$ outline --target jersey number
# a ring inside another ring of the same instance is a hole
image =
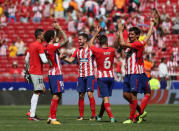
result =
[[[111,62],[109,61],[109,57],[107,57],[106,59],[105,57],[104,63],[104,67],[105,69],[109,69],[111,66]]]

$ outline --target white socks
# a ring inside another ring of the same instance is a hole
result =
[[[39,95],[35,94],[33,94],[31,100],[31,106],[30,113],[30,117],[35,117],[35,114],[38,101]]]

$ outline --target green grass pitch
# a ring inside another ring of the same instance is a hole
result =
[[[139,124],[123,125],[121,122],[127,119],[129,115],[129,107],[126,105],[113,105],[111,106],[113,114],[118,122],[114,123],[110,123],[109,119],[106,113],[105,113],[103,118],[101,122],[93,121],[88,120],[91,115],[89,105],[86,105],[84,115],[85,120],[81,121],[77,121],[76,119],[79,114],[78,111],[78,106],[70,106],[60,105],[58,108],[57,118],[63,125],[50,125],[45,123],[47,119],[50,105],[39,105],[37,108],[37,114],[42,120],[38,122],[32,121],[27,120],[26,113],[30,106],[0,106],[0,131],[116,131],[129,131],[127,130],[136,131],[179,131],[179,105],[149,105],[146,110],[148,113],[146,120],[143,123]],[[98,114],[100,106],[96,106],[96,111]]]

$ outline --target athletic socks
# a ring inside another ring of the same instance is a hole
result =
[[[35,94],[33,94],[31,100],[31,104],[30,113],[30,117],[35,117],[36,110],[39,97],[39,95]]]
[[[137,99],[130,102],[130,114],[129,119],[133,120],[135,117],[135,113],[137,105]]]
[[[94,97],[90,97],[92,98],[89,98],[91,111],[92,112],[92,116],[95,117],[96,116],[95,111],[95,101]]]
[[[147,105],[149,100],[150,100],[150,95],[148,95],[146,94],[142,100],[141,105],[141,114],[142,114]]]
[[[100,117],[102,117],[104,113],[105,109],[104,105],[104,101],[101,105],[99,116]]]
[[[104,106],[107,113],[109,117],[110,118],[114,118],[111,111],[110,103],[104,103]]]
[[[79,109],[80,117],[83,117],[84,111],[84,99],[79,98],[79,103],[78,101]]]
[[[56,114],[58,105],[58,101],[60,101],[56,99],[52,99],[51,102],[50,110],[49,117],[49,118],[54,119],[56,119]]]

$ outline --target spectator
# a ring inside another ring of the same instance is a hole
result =
[[[10,76],[13,77],[13,81],[17,81],[17,79],[23,76],[23,72],[21,68],[18,67],[18,65],[17,61],[14,61],[12,65],[12,67],[9,71]]]
[[[107,35],[108,39],[108,46],[112,47],[113,46],[114,46],[115,37],[115,33],[113,31],[109,31],[111,32]]]
[[[106,14],[110,14],[112,10],[114,7],[114,0],[104,0],[103,5],[104,7],[105,5],[106,10]]]
[[[176,61],[174,61],[174,57],[175,56],[171,55],[170,59],[167,63],[168,71],[169,75],[169,79],[172,80],[176,80],[176,70],[178,66],[178,65]]]
[[[153,46],[152,46],[150,41],[149,41],[146,46],[145,49],[146,54],[150,56],[150,58],[153,51]]]
[[[6,42],[5,38],[2,38],[0,42],[0,56],[7,56],[7,48],[8,48],[6,44],[4,43]]]
[[[78,4],[75,0],[71,0],[69,3],[69,8],[72,7],[77,11],[80,10],[78,8]]]
[[[40,2],[36,1],[34,7],[33,6],[32,11],[34,12],[34,16],[33,16],[32,20],[34,23],[38,22],[36,23],[40,23],[42,18],[42,6],[38,3]]]
[[[148,78],[151,79],[151,71],[153,64],[150,60],[149,55],[147,55],[144,61],[144,66],[145,72]]]
[[[172,24],[169,17],[167,17],[165,21],[163,21],[161,26],[162,28],[163,33],[164,31],[164,34],[168,34],[171,33],[172,25]]]
[[[68,31],[74,35],[76,32],[76,23],[70,16],[68,23]]]
[[[167,59],[163,58],[162,57],[161,62],[158,68],[159,69],[159,73],[160,81],[161,89],[166,89],[167,85],[167,82],[166,82],[168,75],[168,71],[167,67],[166,60]]]
[[[28,22],[29,12],[28,11],[29,9],[27,5],[25,5],[24,1],[22,4],[22,8],[21,6],[19,13],[20,13],[20,22],[27,23]]]
[[[152,77],[150,81],[149,82],[151,90],[156,90],[160,89],[160,82],[155,75],[152,75]]]
[[[22,71],[21,68],[18,68],[18,64],[17,61],[15,61],[12,63],[12,67],[9,71],[10,74],[15,76],[20,75],[22,75]]]
[[[17,40],[15,44],[15,45],[17,48],[17,56],[24,56],[25,54],[26,49],[24,45],[24,43],[19,36],[18,38],[17,36]]]
[[[43,16],[46,18],[50,18],[51,16],[51,5],[49,1],[45,1],[43,8]]]
[[[3,12],[3,8],[0,1],[0,17],[2,15],[4,11]]]
[[[167,13],[165,8],[163,8],[163,11],[161,15],[160,14],[160,19],[163,21],[167,21],[165,20],[169,17],[168,13]]]
[[[172,49],[172,53],[174,57],[174,60],[176,63],[179,62],[179,40],[178,43],[176,42],[175,41]],[[177,46],[177,44],[178,44],[178,45]]]
[[[11,22],[12,18],[14,23],[15,21],[16,23],[16,15],[15,17],[16,10],[16,6],[12,3],[10,7],[8,9],[9,18],[8,21],[10,24],[12,21]]]
[[[173,28],[173,33],[175,34],[179,34],[179,12],[176,12],[176,16],[172,19],[173,23],[174,24],[172,28]]]
[[[63,4],[63,0],[55,0],[55,18],[63,18],[64,16],[64,11]]]
[[[9,57],[12,57],[10,58],[16,57],[17,49],[16,45],[15,47],[15,42],[13,41],[9,48]]]
[[[0,17],[0,26],[2,26],[2,27],[7,25],[6,21],[6,17],[3,13]]]
[[[165,46],[167,39],[162,33],[160,36],[159,34],[158,41],[158,45],[159,49],[164,51],[166,47],[166,44]]]

